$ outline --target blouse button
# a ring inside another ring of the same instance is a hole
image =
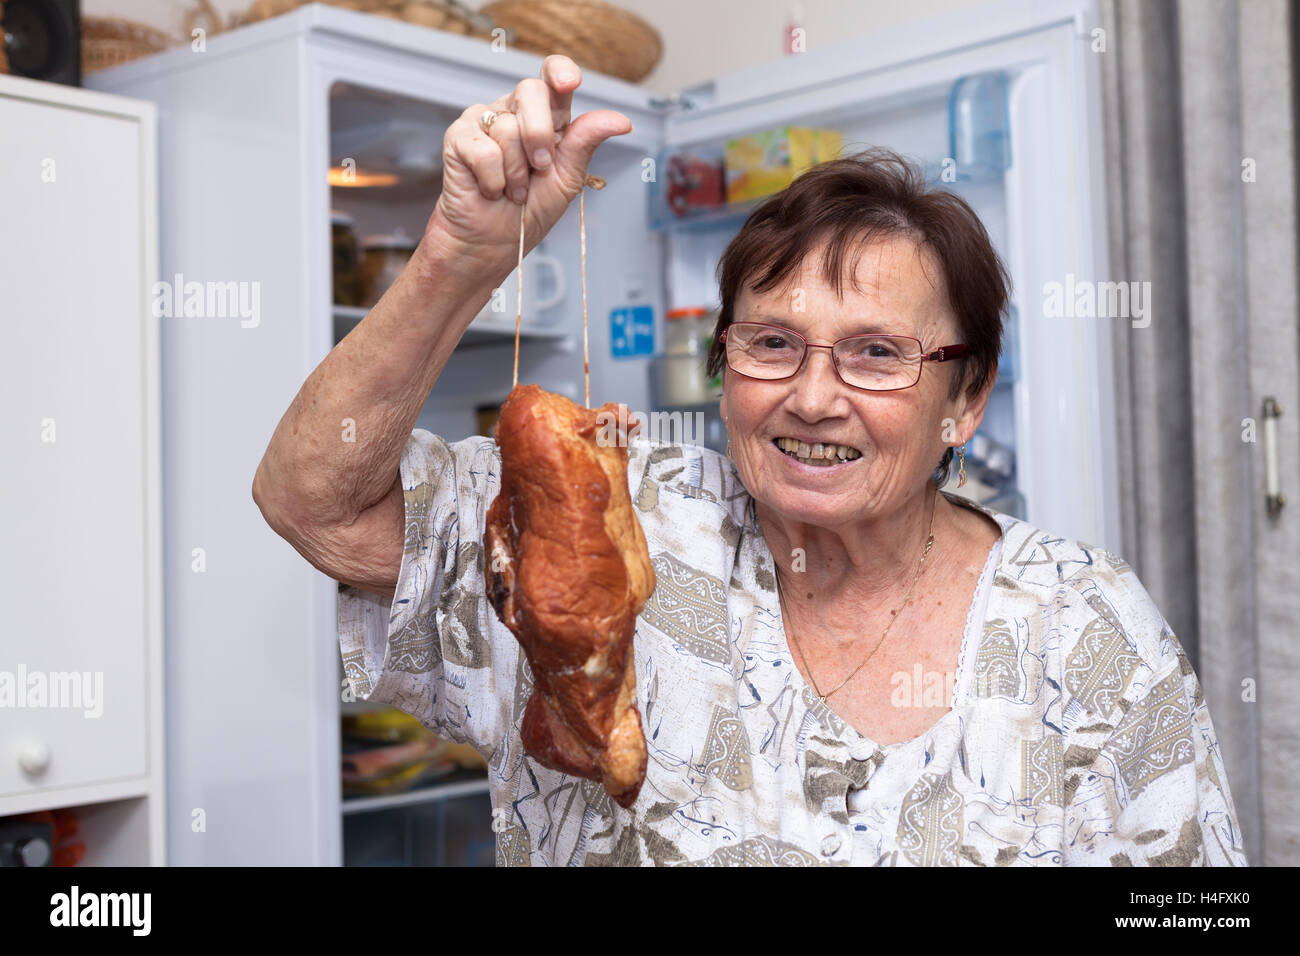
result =
[[[870,759],[875,752],[876,748],[872,743],[863,739],[854,739],[849,746],[849,756],[856,761],[864,761]]]
[[[833,855],[839,851],[841,844],[840,835],[833,833],[826,836],[821,843],[821,854],[828,857]]]

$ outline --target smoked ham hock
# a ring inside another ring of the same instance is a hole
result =
[[[504,403],[495,430],[501,454],[501,487],[488,512],[484,554],[487,595],[500,619],[520,642],[535,680],[520,729],[525,752],[550,769],[602,782],[608,795],[625,810],[634,803],[644,778],[648,754],[636,701],[633,641],[636,619],[656,585],[647,545],[628,492],[626,438],[635,433],[636,425],[620,433],[616,426],[627,421],[614,403],[590,410],[535,385],[516,385]]]

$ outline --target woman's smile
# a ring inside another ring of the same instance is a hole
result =
[[[793,437],[779,437],[771,440],[771,447],[793,467],[802,472],[817,470],[842,470],[847,466],[851,466],[862,459],[861,452],[850,446],[833,443],[809,443]]]

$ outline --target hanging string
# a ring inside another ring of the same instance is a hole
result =
[[[586,275],[585,210],[584,206],[585,192],[585,186],[579,193],[580,225],[580,261],[582,304],[583,349],[584,379],[584,408],[590,408],[590,395],[589,372],[587,295]]]
[[[590,407],[588,323],[586,273],[585,211],[584,199],[586,186],[599,190],[606,186],[606,181],[599,176],[587,175],[579,195],[580,243],[580,260],[583,319],[584,407]],[[518,280],[517,311],[514,347],[514,366],[512,387],[517,387],[521,321],[522,317],[523,253],[526,224],[526,214],[527,196],[520,206],[520,235],[516,275]]]
[[[512,388],[517,387],[518,381],[518,368],[521,318],[522,314],[522,294],[523,276],[522,269],[525,226],[526,196],[524,203],[520,203],[520,234],[518,252],[518,263],[516,272],[517,282],[517,314],[514,345],[514,366]]]

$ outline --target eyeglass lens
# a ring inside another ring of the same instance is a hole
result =
[[[833,351],[834,363],[843,380],[856,387],[874,390],[888,390],[912,386],[919,377],[921,350],[917,341],[909,337],[868,334],[844,339],[836,343]],[[804,341],[796,335],[778,328],[734,322],[727,331],[727,359],[732,368],[742,374],[758,379],[777,379],[789,377],[799,370],[807,350]]]

